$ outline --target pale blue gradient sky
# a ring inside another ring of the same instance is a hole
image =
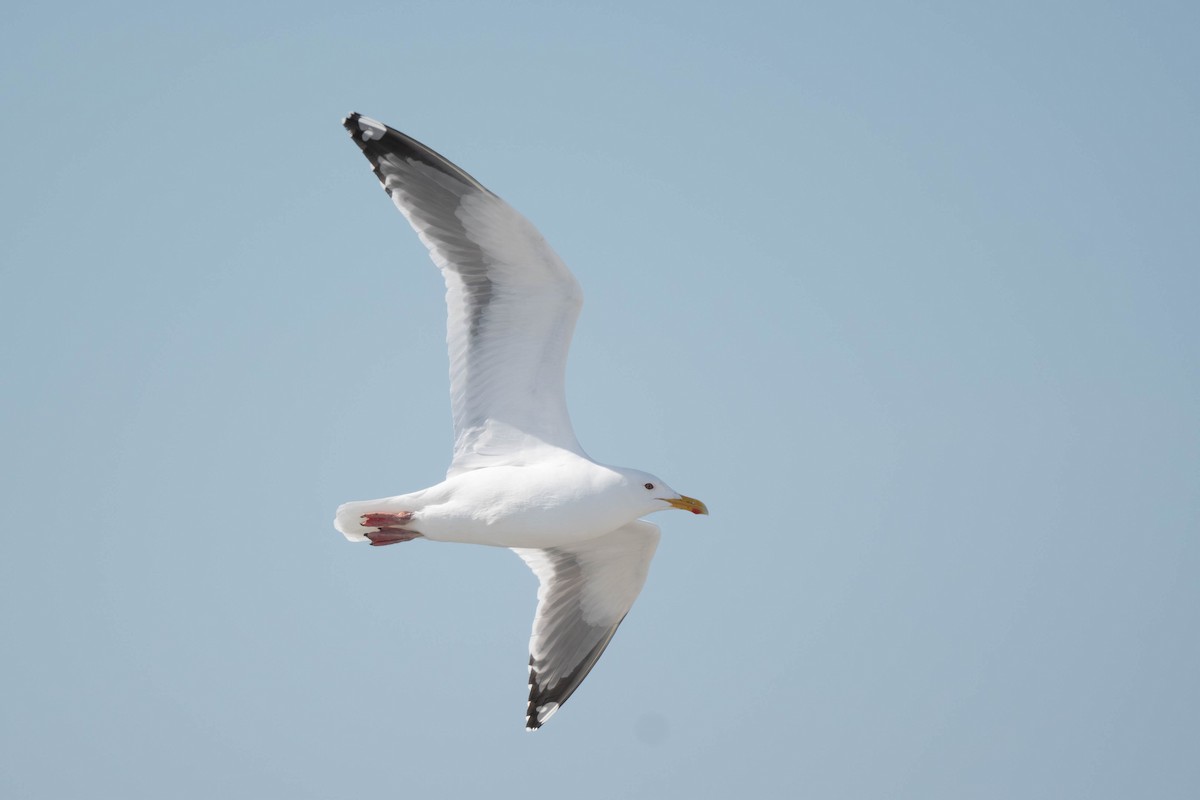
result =
[[[1200,65],[1194,3],[629,4],[468,3],[222,4],[13,4],[0,31],[4,236],[0,236],[5,537],[0,562],[4,705],[0,718],[0,795],[25,798],[675,797],[946,798],[1188,798],[1200,795],[1200,413]],[[577,274],[587,295],[567,382],[578,435],[595,458],[650,470],[710,504],[711,518],[658,514],[665,535],[645,591],[595,672],[541,734],[523,732],[526,648],[536,581],[510,552],[423,542],[378,550],[348,545],[329,524],[337,503],[422,488],[442,476],[450,446],[440,277],[338,123],[352,109],[399,127],[449,156],[533,219]]]

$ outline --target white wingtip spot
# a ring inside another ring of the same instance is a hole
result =
[[[381,139],[386,133],[386,127],[377,121],[367,117],[359,116],[358,123],[364,140],[370,141],[376,139]]]
[[[551,702],[537,707],[537,719],[539,724],[543,724],[559,709],[560,704],[556,702]]]

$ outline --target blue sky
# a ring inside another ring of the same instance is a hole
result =
[[[352,4],[15,4],[0,35],[4,233],[0,245],[6,533],[0,565],[0,630],[6,642],[0,790],[9,797],[339,798],[365,795],[639,797],[1185,798],[1199,793],[1200,381],[1200,189],[1197,10],[1189,3],[649,3],[608,5],[361,2]],[[330,526],[338,503],[419,489],[441,479],[450,449],[441,279],[338,122],[351,110],[377,117],[442,151],[532,219],[576,273],[587,295],[567,379],[576,433],[597,460],[647,469],[709,504],[712,516],[657,515],[665,534],[644,592],[593,675],[541,733],[522,731],[527,641],[536,581],[507,551],[423,542],[381,549],[350,546]]]

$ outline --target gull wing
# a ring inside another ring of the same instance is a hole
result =
[[[541,727],[575,691],[599,659],[640,592],[660,538],[658,525],[637,520],[610,533],[567,547],[543,549],[513,549],[539,578],[538,603],[530,642],[529,697],[525,726],[531,730]]]
[[[566,356],[583,297],[576,279],[531,223],[459,167],[407,135],[355,112],[343,123],[372,166],[387,193],[415,230],[444,276],[447,288],[448,325],[447,334],[455,447],[449,474],[486,466],[523,463],[544,457],[549,449],[558,448],[584,455],[569,420],[564,387]]]

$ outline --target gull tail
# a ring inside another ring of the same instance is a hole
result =
[[[378,508],[378,504],[370,501],[356,501],[343,504],[337,509],[333,526],[348,540],[352,542],[368,542],[369,540],[366,535],[369,529],[362,524],[365,515]]]

